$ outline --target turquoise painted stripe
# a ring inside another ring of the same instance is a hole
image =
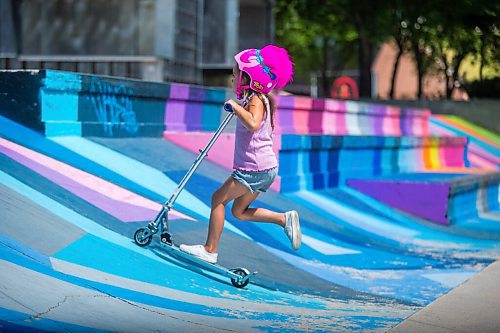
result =
[[[41,106],[41,120],[45,122],[48,121],[78,121],[78,94],[75,92],[66,92],[42,89],[40,92]]]
[[[380,238],[398,245],[404,244],[421,248],[432,249],[436,250],[447,249],[458,251],[463,250],[496,249],[500,249],[500,243],[489,240],[467,238],[449,234],[429,229],[416,223],[407,220],[401,225],[396,225],[385,220],[378,216],[371,214],[359,211],[352,207],[347,206],[345,203],[337,202],[333,199],[313,192],[300,191],[286,195],[329,219],[348,226],[356,228],[357,232],[364,233],[371,237],[375,234]],[[398,215],[391,209],[390,217]]]
[[[226,286],[222,283],[214,281],[215,275],[208,275],[208,273],[198,274],[193,273],[179,265],[173,265],[169,261],[161,259],[155,255],[156,258],[144,258],[142,254],[121,245],[115,244],[99,237],[92,235],[86,235],[68,246],[52,256],[54,258],[66,261],[122,277],[206,296],[215,296],[210,290],[223,289],[231,294],[232,289],[234,294],[234,288],[230,286]],[[228,278],[223,282],[229,282]],[[191,281],[191,283],[186,283],[186,281]],[[218,277],[222,280],[225,278]],[[204,286],[201,288],[196,286]]]
[[[77,92],[81,91],[82,87],[82,76],[71,72],[55,71],[50,70],[45,72],[44,85],[44,89],[58,90],[65,91],[73,91]]]
[[[4,235],[0,234],[0,246],[5,248],[5,250],[18,255],[23,256],[40,264],[50,267],[51,265],[49,257],[42,253],[36,250],[26,246],[11,238]]]
[[[67,135],[76,136],[82,136],[82,126],[81,122],[75,122],[53,121],[49,121],[45,123],[45,134],[47,137],[60,136],[69,136]]]
[[[65,147],[90,160],[99,164],[157,194],[164,196],[169,193],[173,193],[177,186],[177,183],[173,181],[162,172],[136,160],[128,157],[113,150],[81,137],[62,137],[52,138],[53,141]],[[210,208],[185,189],[178,198],[174,207],[177,210],[207,222],[210,215]],[[245,238],[250,238],[230,223],[226,221],[225,228]]]
[[[204,315],[220,317],[226,317],[238,318],[234,311],[232,316],[227,314],[227,309],[222,309],[215,306],[200,305],[196,303],[186,302],[165,297],[154,296],[105,283],[97,282],[61,273],[46,267],[37,265],[33,263],[28,263],[18,257],[6,254],[0,246],[0,258],[22,267],[43,275],[40,279],[55,279],[60,281],[54,281],[54,283],[61,283],[62,288],[69,289],[69,293],[73,294],[78,293],[78,288],[87,289],[96,292],[144,304],[161,308],[199,315]],[[186,294],[186,298],[193,299],[199,298],[199,293],[191,295]],[[101,257],[102,253],[92,253],[96,258]],[[119,263],[123,261],[123,258],[116,258],[115,262]],[[152,275],[162,273],[157,271],[151,271]],[[172,275],[174,272],[167,272],[167,277]],[[259,313],[255,315],[258,317]],[[64,284],[69,283],[70,285]]]

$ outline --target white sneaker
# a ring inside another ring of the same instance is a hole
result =
[[[287,235],[291,242],[293,249],[296,250],[300,247],[302,239],[301,228],[300,229],[299,216],[296,211],[289,211],[285,213],[286,224],[284,228],[285,234]]]
[[[202,245],[194,245],[188,246],[190,245],[181,244],[179,248],[181,251],[194,256],[202,260],[212,264],[216,264],[218,255],[217,253],[211,253],[205,250],[205,247]]]

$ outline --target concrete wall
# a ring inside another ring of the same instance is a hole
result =
[[[291,96],[276,96],[277,110],[275,121],[275,150],[281,161],[279,174],[284,181],[276,182],[275,189],[286,191],[302,189],[318,189],[341,185],[350,177],[367,177],[385,174],[467,166],[466,152],[467,140],[462,137],[429,137],[429,110],[416,109],[349,101]],[[74,135],[79,136],[126,137],[162,137],[195,152],[207,142],[207,138],[215,131],[226,114],[221,105],[233,95],[229,90],[174,83],[156,83],[54,71],[20,71],[16,72],[0,72],[0,113],[27,126],[43,132],[47,136]],[[217,163],[231,169],[234,144],[234,133],[221,136],[222,146],[214,146],[208,157]],[[201,137],[195,133],[204,133]]]

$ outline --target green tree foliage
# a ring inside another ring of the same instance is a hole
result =
[[[328,58],[329,50],[335,45],[335,49],[339,55],[343,55],[347,49],[350,53],[349,58],[356,60],[360,75],[360,96],[371,97],[371,67],[375,58],[378,44],[388,38],[388,16],[389,1],[378,1],[360,0],[356,1],[340,0],[301,0],[283,1],[279,0],[276,5],[277,27],[277,38],[279,42],[292,48],[299,45],[294,36],[302,33],[306,36],[304,40],[305,44],[300,46],[299,54],[301,59],[311,65],[308,70],[319,70],[325,79],[328,68]],[[335,63],[339,63],[340,59],[336,59]]]
[[[342,0],[277,0],[276,5],[277,30],[277,41],[289,48],[294,53],[298,77],[306,78],[310,71],[320,71],[324,79],[328,70],[355,62],[360,74],[360,96],[371,97],[371,68],[379,46],[392,38],[399,50],[393,70],[391,96],[394,92],[394,84],[397,73],[398,60],[406,52],[413,56],[418,77],[418,97],[422,98],[423,80],[426,74],[440,71],[445,78],[446,90],[446,97],[450,97],[460,80],[459,73],[460,67],[467,56],[473,55],[481,64],[480,74],[482,79],[482,67],[487,66],[497,68],[500,61],[498,19],[500,2],[485,0],[422,0],[418,1],[388,0],[375,1],[363,0],[354,1]],[[327,82],[323,79],[324,85],[323,90],[326,96]]]

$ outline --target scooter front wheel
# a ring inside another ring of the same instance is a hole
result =
[[[150,228],[138,228],[134,234],[134,240],[137,245],[141,247],[143,247],[147,246],[151,243],[152,239],[152,235],[150,230],[148,229]]]

